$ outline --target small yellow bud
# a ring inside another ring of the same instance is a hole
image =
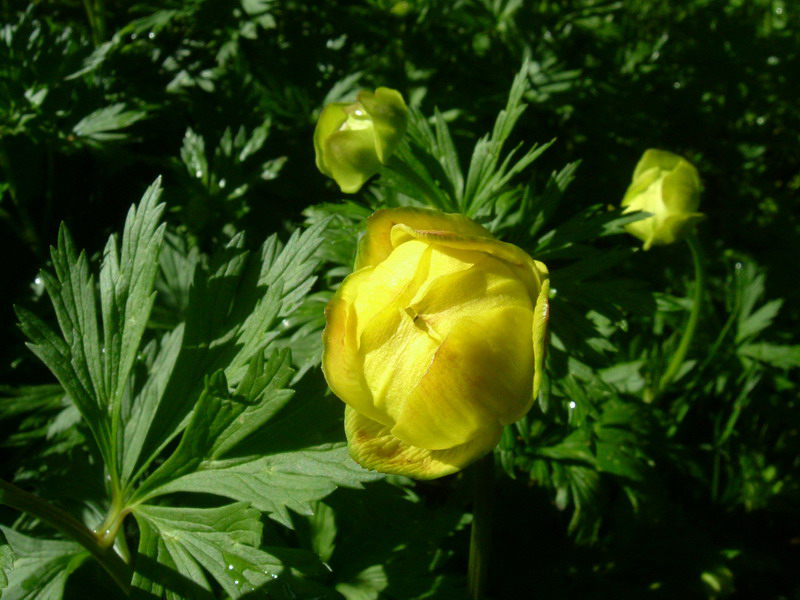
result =
[[[327,308],[322,369],[333,392],[346,403],[345,427],[352,458],[367,468],[429,480],[458,471],[492,450],[499,440],[504,426],[518,420],[529,410],[538,392],[544,361],[549,285],[547,268],[519,248],[493,238],[487,230],[464,216],[426,209],[400,208],[377,211],[368,219],[366,235],[361,241],[354,272],[346,278]]]
[[[408,110],[400,92],[380,86],[375,92],[361,91],[353,104],[333,103],[323,109],[315,129],[314,140],[317,167],[324,174],[333,178],[345,193],[356,193],[370,177],[375,174],[395,150],[407,128]]]
[[[694,166],[682,157],[663,150],[649,149],[644,154],[635,168],[633,180],[622,201],[623,213],[642,211],[652,214],[648,217],[625,225],[626,231],[644,242],[644,251],[654,245],[667,245],[679,240],[686,236],[699,221],[706,217],[698,211],[701,185],[698,173]]]

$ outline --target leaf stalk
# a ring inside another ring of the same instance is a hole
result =
[[[470,469],[472,478],[473,496],[473,518],[471,530],[468,575],[468,600],[484,600],[487,584],[491,541],[492,513],[494,494],[494,453],[490,453],[474,464]]]
[[[96,535],[71,515],[53,504],[37,496],[25,491],[6,481],[0,479],[0,503],[33,516],[49,524],[85,548],[100,564],[109,574],[126,595],[130,595],[132,572],[130,566],[123,561],[115,552],[112,544],[102,544]]]
[[[705,287],[705,269],[699,244],[693,232],[687,237],[687,242],[692,254],[695,278],[691,310],[679,344],[659,382],[655,397],[659,396],[672,381],[680,369],[683,363],[694,336],[702,307]]]

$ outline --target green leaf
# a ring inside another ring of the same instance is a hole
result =
[[[595,458],[591,451],[590,444],[584,433],[580,431],[575,431],[560,443],[553,446],[536,446],[530,449],[530,453],[536,456],[540,456],[555,460],[583,463],[592,467],[595,463]]]
[[[783,345],[768,343],[756,343],[743,345],[738,351],[739,354],[768,364],[780,369],[787,369],[800,367],[800,345]]]
[[[324,260],[347,268],[345,275],[351,272],[355,257],[358,238],[353,232],[363,230],[365,222],[372,212],[369,208],[351,201],[347,201],[340,203],[326,203],[311,205],[304,210],[303,214],[306,218],[306,224],[310,226],[321,221],[325,221],[329,223],[323,234],[325,239],[324,243],[318,248],[318,255]]]
[[[274,354],[266,365],[261,354],[257,355],[252,362],[247,374],[234,392],[230,391],[223,371],[218,371],[206,379],[204,390],[193,412],[192,417],[175,452],[147,479],[137,489],[135,498],[152,498],[169,482],[196,471],[205,463],[215,461],[227,451],[260,427],[288,402],[294,392],[282,388],[291,377],[290,356],[288,351]],[[217,493],[217,488],[206,490],[210,493]]]
[[[289,510],[302,514],[311,514],[313,503],[323,498],[340,486],[359,487],[362,482],[382,478],[380,474],[365,470],[350,459],[345,444],[332,444],[318,447],[279,453],[249,460],[233,459],[222,461],[207,461],[199,465],[197,470],[162,484],[151,493],[164,494],[179,492],[210,493],[248,502],[261,511],[268,513],[271,518],[288,527],[292,526]]]
[[[596,539],[600,523],[599,515],[602,511],[599,505],[600,483],[600,476],[596,471],[590,468],[578,466],[572,466],[568,469],[569,475],[569,482],[568,486],[575,508],[568,528],[569,532],[575,534],[579,543],[585,543]]]
[[[460,165],[460,161],[446,122],[440,111],[436,110],[434,117],[435,131],[436,135],[434,148],[434,154],[442,165],[454,191],[454,200],[459,204],[463,195],[464,185],[464,180]]]
[[[137,563],[134,585],[140,589],[149,591],[163,587],[179,593],[189,587],[194,594],[187,597],[212,598],[204,572],[209,573],[231,598],[238,598],[279,578],[283,570],[283,562],[273,555],[260,549],[262,529],[258,511],[241,502],[215,508],[192,508],[139,505],[132,511],[144,534],[140,540],[140,554],[152,560],[145,561],[144,569]],[[154,567],[153,562],[167,567],[167,573]]]
[[[13,555],[13,566],[8,573],[8,586],[2,594],[3,600],[59,600],[63,597],[64,587],[68,576],[89,557],[89,553],[76,542],[36,539],[6,527],[0,526],[0,530],[5,536]]]
[[[781,308],[783,303],[782,299],[776,299],[768,302],[751,314],[740,317],[737,330],[736,341],[738,343],[756,336],[764,330],[769,327]]]
[[[149,600],[166,596],[167,600],[184,600],[188,598],[200,600],[213,600],[214,596],[205,575],[195,562],[186,558],[186,553],[179,548],[173,548],[174,558],[158,531],[145,517],[137,520],[139,531],[139,546],[134,574],[131,582],[132,586],[131,599],[136,600]]]
[[[181,158],[190,176],[199,180],[207,187],[209,183],[209,170],[206,156],[205,143],[202,137],[190,128],[185,133],[180,153]]]
[[[535,145],[513,163],[514,156],[520,148],[521,144],[513,149],[500,161],[504,145],[527,106],[523,101],[523,97],[529,86],[528,72],[531,62],[526,58],[511,87],[506,108],[498,114],[492,133],[481,138],[474,147],[463,193],[459,203],[460,212],[472,218],[477,218],[490,214],[499,194],[515,175],[519,174],[539,157],[554,141],[549,142],[541,146]]]
[[[614,387],[620,392],[628,394],[638,394],[644,388],[645,382],[644,378],[641,373],[642,368],[644,365],[644,360],[637,360],[618,364],[603,370],[598,373],[605,382]]]
[[[368,597],[413,599],[432,598],[446,600],[464,598],[465,581],[458,571],[451,572],[449,559],[465,546],[460,538],[470,520],[457,503],[429,503],[427,496],[421,499],[415,492],[413,482],[404,478],[388,478],[359,490],[340,489],[325,500],[336,519],[337,534],[334,551],[328,562],[333,572],[328,576],[338,591],[347,597]]]
[[[65,394],[63,388],[59,385],[33,385],[16,387],[0,386],[0,419],[4,419],[27,413],[41,411],[54,411],[63,407]]]
[[[160,269],[156,279],[157,301],[153,308],[150,321],[152,325],[157,327],[172,328],[185,320],[187,307],[189,302],[190,290],[197,266],[200,260],[200,254],[197,245],[190,248],[186,238],[170,231],[166,231],[164,243],[159,256]]]
[[[2,597],[2,593],[8,585],[8,574],[13,567],[14,559],[14,552],[8,544],[4,533],[0,530],[0,597]]]
[[[310,369],[319,365],[321,361],[322,351],[322,332],[325,326],[325,307],[332,296],[332,292],[326,291],[308,295],[302,306],[289,317],[281,320],[282,330],[290,335],[277,339],[274,346],[290,348],[292,352],[292,359],[297,371],[291,383],[298,381]]]
[[[246,376],[254,360],[280,333],[279,320],[290,316],[299,306],[315,281],[314,273],[319,262],[316,252],[328,220],[322,220],[303,232],[295,231],[283,248],[275,235],[269,238],[263,245],[259,256],[255,257],[244,251],[242,236],[236,236],[208,267],[197,269],[187,309],[187,318],[179,352],[168,383],[158,398],[169,398],[169,403],[160,401],[156,409],[148,413],[147,422],[137,427],[147,430],[146,438],[139,449],[130,450],[126,457],[124,472],[127,479],[136,479],[165,446],[180,433],[189,422],[194,407],[204,388],[203,376],[222,370],[229,385],[238,386]]]
[[[86,358],[82,347],[83,343],[78,326],[72,327],[70,317],[59,316],[66,322],[64,334],[72,343],[71,345],[45,325],[39,318],[21,307],[16,307],[21,329],[32,342],[27,345],[45,364],[59,381],[85,419],[101,449],[108,456],[110,452],[110,429],[107,416],[99,406],[98,395],[86,364]],[[100,385],[103,380],[97,375],[97,379]],[[96,353],[91,353],[97,361]],[[96,344],[96,325],[94,332]],[[98,366],[93,362],[95,371]]]
[[[320,559],[325,562],[329,561],[335,550],[337,530],[335,510],[323,502],[315,502],[310,506],[313,512],[307,517],[305,522],[309,526],[305,529],[296,527],[299,535],[306,534],[308,545]]]
[[[118,250],[116,236],[111,235],[105,248],[103,264],[100,274],[100,294],[103,318],[103,352],[105,359],[105,403],[112,407],[114,433],[120,427],[119,421],[123,398],[131,371],[155,300],[154,286],[159,264],[159,254],[163,239],[165,225],[159,223],[164,205],[159,205],[160,181],[156,181],[145,193],[138,207],[131,207],[126,220],[121,246]]]
[[[126,135],[118,131],[128,127],[146,116],[146,111],[134,110],[125,111],[125,103],[118,103],[97,110],[84,117],[74,126],[72,131],[74,135],[80,138],[85,138],[89,141],[96,143],[125,139]]]
[[[528,234],[532,236],[536,235],[549,220],[554,212],[567,188],[574,179],[576,171],[581,162],[577,161],[565,165],[560,171],[551,173],[543,193],[537,197],[529,212],[534,216],[533,220],[528,228]]]
[[[389,581],[386,573],[382,565],[372,565],[359,573],[350,581],[339,583],[336,586],[336,590],[340,593],[348,600],[377,600],[380,596],[380,592],[388,587]]]
[[[152,341],[142,352],[146,370],[146,380],[138,394],[130,396],[123,407],[121,419],[124,424],[123,458],[121,472],[123,480],[128,480],[143,447],[152,422],[163,398],[181,348],[184,328],[182,323],[172,331],[164,335],[158,343]]]
[[[41,276],[53,304],[63,337],[59,337],[37,317],[23,309],[18,309],[21,328],[32,342],[29,347],[46,364],[59,380],[92,431],[108,468],[116,475],[121,439],[118,433],[123,397],[154,299],[153,287],[158,264],[158,254],[163,236],[163,226],[158,224],[164,205],[159,205],[160,183],[158,179],[145,193],[138,207],[132,207],[126,220],[121,248],[117,248],[116,237],[112,236],[107,243],[100,275],[100,296],[103,322],[102,343],[99,330],[94,277],[90,273],[85,252],[78,254],[67,230],[63,225],[59,233],[58,247],[51,250],[55,276],[43,272]]]

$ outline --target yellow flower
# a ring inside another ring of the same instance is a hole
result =
[[[366,235],[361,241],[354,272],[346,278],[327,308],[322,371],[334,393],[346,403],[345,426],[351,456],[364,467],[425,480],[457,472],[489,451],[498,443],[504,426],[518,420],[528,411],[538,393],[545,350],[549,284],[547,268],[516,246],[496,240],[486,229],[463,216],[425,209],[398,208],[377,211],[368,219]]]
[[[407,128],[408,110],[400,92],[380,86],[375,92],[360,91],[354,104],[334,103],[326,106],[320,116],[314,134],[314,143],[317,167],[324,174],[333,178],[344,193],[354,193],[387,162],[389,157],[395,150]]]
[[[625,230],[644,242],[644,251],[654,245],[667,245],[685,237],[697,223],[706,217],[698,211],[701,185],[698,173],[694,166],[682,157],[663,150],[649,149],[644,154],[635,168],[633,180],[622,201],[623,213],[643,211],[653,215],[626,225]]]

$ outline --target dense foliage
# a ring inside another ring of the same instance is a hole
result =
[[[800,316],[795,258],[800,252],[800,106],[793,88],[800,65],[800,14],[785,0],[567,0],[368,0],[357,2],[186,0],[132,4],[115,0],[3,2],[0,38],[0,252],[2,260],[0,431],[2,466],[0,560],[1,598],[122,597],[129,581],[138,598],[463,598],[470,519],[468,473],[423,484],[363,470],[348,458],[342,430],[342,404],[328,391],[319,368],[324,305],[351,268],[364,219],[378,207],[422,205],[467,215],[548,265],[552,282],[551,339],[542,394],[526,418],[505,430],[499,448],[489,597],[618,598],[799,598],[800,423],[797,400]],[[400,89],[412,111],[407,135],[396,156],[403,170],[386,169],[350,198],[315,169],[312,133],[322,106],[380,86]],[[640,215],[622,215],[619,206],[639,157],[649,147],[678,152],[697,166],[704,187],[697,241],[643,250],[622,228]],[[673,377],[665,378],[696,304],[700,324]],[[70,525],[58,532],[40,518],[45,513]],[[79,535],[89,531],[98,549],[93,558]]]

